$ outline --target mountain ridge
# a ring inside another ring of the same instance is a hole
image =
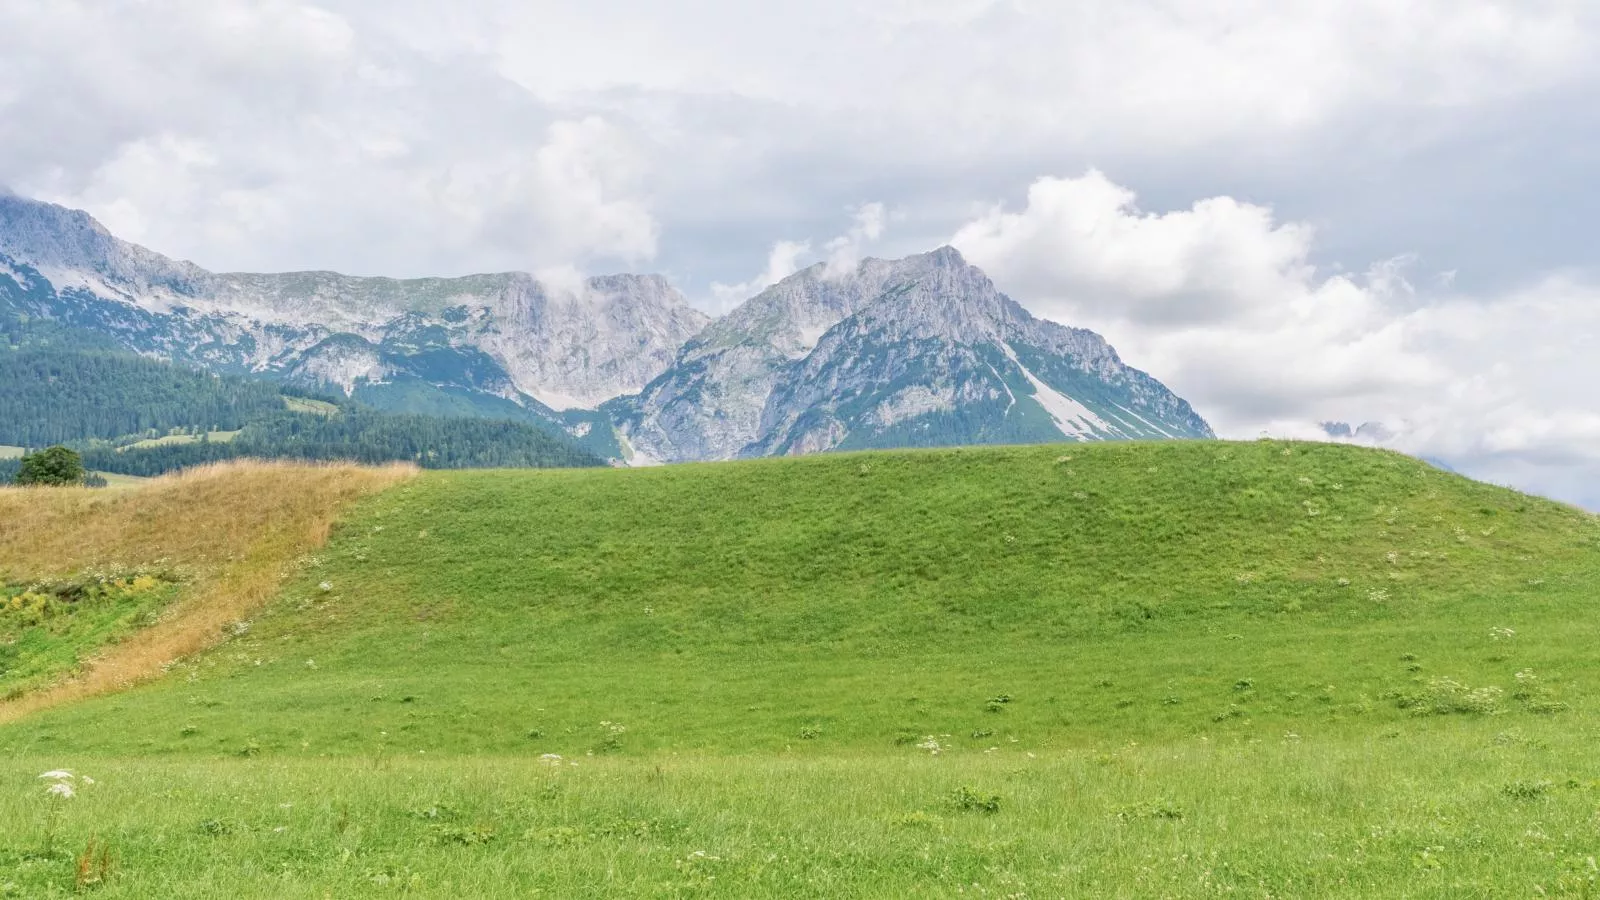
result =
[[[579,291],[554,290],[529,273],[496,273],[443,278],[399,279],[315,271],[280,273],[215,273],[116,238],[88,214],[14,196],[0,196],[0,263],[26,265],[56,290],[124,304],[146,314],[178,318],[168,329],[237,344],[246,335],[252,339],[231,360],[216,352],[193,363],[275,374],[334,334],[353,334],[373,343],[395,342],[402,348],[456,349],[465,346],[486,349],[502,366],[516,391],[552,408],[588,407],[643,385],[682,342],[710,321],[659,275],[613,275],[588,278]],[[181,359],[186,355],[182,344],[155,348]],[[329,382],[348,389],[349,375]],[[393,360],[390,368],[405,372],[404,360]]]
[[[1205,421],[1155,379],[1126,365],[1098,334],[1035,318],[949,246],[895,260],[869,258],[845,269],[820,262],[767,287],[719,319],[704,315],[661,275],[593,275],[569,291],[520,271],[403,279],[315,270],[280,273],[216,273],[119,239],[85,212],[0,193],[0,313],[48,318],[110,338],[129,349],[215,372],[264,376],[335,391],[391,411],[451,409],[470,415],[532,417],[557,424],[603,455],[638,463],[718,459],[860,447],[1214,436]]]

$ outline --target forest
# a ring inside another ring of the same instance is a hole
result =
[[[242,457],[307,460],[349,460],[367,463],[410,460],[428,468],[595,466],[603,463],[556,427],[506,420],[382,412],[344,398],[320,398],[279,382],[197,372],[155,360],[113,351],[23,346],[0,352],[0,445],[28,449],[63,443],[80,451],[89,470],[147,477],[195,465]],[[0,484],[15,476],[16,460],[0,458]]]

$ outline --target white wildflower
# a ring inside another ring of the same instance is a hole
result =
[[[72,780],[75,776],[69,770],[51,770],[39,775],[40,779],[61,780]]]
[[[70,799],[74,797],[76,792],[70,783],[63,781],[50,784],[46,789],[46,793],[53,796],[58,796],[64,799]]]

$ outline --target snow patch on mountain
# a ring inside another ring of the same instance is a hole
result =
[[[1043,407],[1064,435],[1070,437],[1081,437],[1098,433],[1111,433],[1114,428],[1082,404],[1051,387],[1036,376],[1020,362],[1014,349],[1008,343],[1000,343],[1001,347],[1010,361],[1015,364],[1034,389],[1034,400]]]

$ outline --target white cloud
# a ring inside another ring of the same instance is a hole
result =
[[[1004,270],[1015,289],[1028,295],[1045,291],[1070,299],[1074,314],[1096,318],[1113,316],[1143,323],[1196,324],[1264,312],[1306,281],[1312,230],[1302,224],[1276,224],[1269,209],[1219,197],[1198,201],[1192,208],[1157,215],[1140,212],[1133,193],[1093,170],[1078,178],[1041,178],[1028,189],[1026,209],[1014,213],[997,206],[961,229],[952,242],[982,265]]]
[[[427,56],[393,42],[363,19],[288,0],[183,2],[168,6],[63,3],[0,5],[0,86],[0,112],[14,137],[0,145],[0,181],[23,193],[88,209],[124,236],[217,269],[329,268],[396,275],[575,266],[634,267],[655,257],[660,229],[646,189],[654,167],[629,130],[596,113],[551,110],[497,76],[482,60]]]
[[[1240,132],[1296,130],[1372,104],[1458,105],[1535,90],[1591,69],[1597,13],[1585,0],[1351,0],[1338,3],[1292,0],[1176,4],[1111,0],[1068,3],[1021,0],[956,0],[864,4],[846,0],[814,0],[802,15],[758,14],[744,0],[702,0],[691,10],[639,0],[597,0],[583,9],[550,0],[503,9],[496,23],[500,70],[543,97],[567,98],[626,85],[662,92],[725,93],[830,109],[886,113],[920,133],[939,126],[945,149],[990,148],[1049,135],[1056,139],[1107,136],[1121,147],[1153,139],[1182,146]]]
[[[850,215],[851,223],[845,232],[823,243],[823,256],[826,276],[835,277],[854,270],[868,247],[882,238],[891,215],[882,202],[870,202],[854,207]],[[721,313],[800,270],[802,262],[815,257],[811,239],[801,240],[780,240],[772,245],[764,271],[750,280],[735,284],[715,282],[711,285],[714,312]]]
[[[1040,178],[1022,210],[989,209],[959,231],[951,242],[1039,315],[1102,331],[1133,364],[1151,370],[1213,422],[1223,436],[1318,436],[1318,421],[1382,421],[1395,432],[1388,444],[1490,474],[1537,462],[1600,476],[1600,421],[1588,389],[1600,376],[1600,361],[1589,352],[1600,338],[1600,288],[1569,278],[1551,278],[1510,294],[1476,297],[1418,290],[1406,276],[1409,258],[1384,261],[1362,275],[1322,274],[1309,262],[1314,234],[1304,223],[1277,223],[1269,209],[1218,196],[1164,214],[1139,211],[1133,194],[1095,171],[1079,178]],[[1600,491],[1581,496],[1600,504]]]
[[[854,271],[864,254],[867,247],[876,242],[883,236],[887,217],[886,206],[879,201],[858,206],[852,214],[852,225],[845,233],[830,240],[825,246],[827,253],[826,274],[832,278]]]
[[[546,266],[564,252],[563,264],[625,265],[649,258],[664,229],[702,229],[696,244],[679,243],[667,267],[708,283],[737,273],[735,259],[779,235],[821,227],[842,200],[869,195],[936,218],[940,205],[1036,172],[1042,160],[1191,159],[1302,158],[1309,173],[1329,132],[1371,134],[1375,146],[1426,140],[1394,125],[1421,110],[1459,109],[1463,119],[1494,103],[1593,80],[1600,54],[1600,9],[1586,0],[1282,0],[1200,5],[1131,0],[1049,3],[1038,0],[818,0],[799,14],[781,4],[718,0],[672,5],[636,0],[426,3],[421,0],[179,0],[163,4],[0,2],[0,114],[10,127],[0,149],[0,183],[102,212],[118,205],[135,238],[221,268],[335,268],[403,274]],[[523,156],[561,154],[555,122],[586,123],[598,117],[609,129],[601,145],[628,148],[634,173],[619,180],[609,163],[553,191]],[[518,190],[480,218],[505,230],[472,231],[458,204],[500,178]],[[139,170],[171,194],[196,198],[176,216],[147,215]],[[215,166],[129,160],[164,144],[204,147]],[[566,247],[537,221],[577,208],[583,240]],[[945,233],[950,219],[903,228],[904,235]]]
[[[769,286],[799,271],[801,259],[811,255],[812,249],[809,241],[781,240],[773,244],[769,252],[767,264],[763,272],[748,281],[736,284],[712,283],[711,288],[716,313],[725,312]]]

